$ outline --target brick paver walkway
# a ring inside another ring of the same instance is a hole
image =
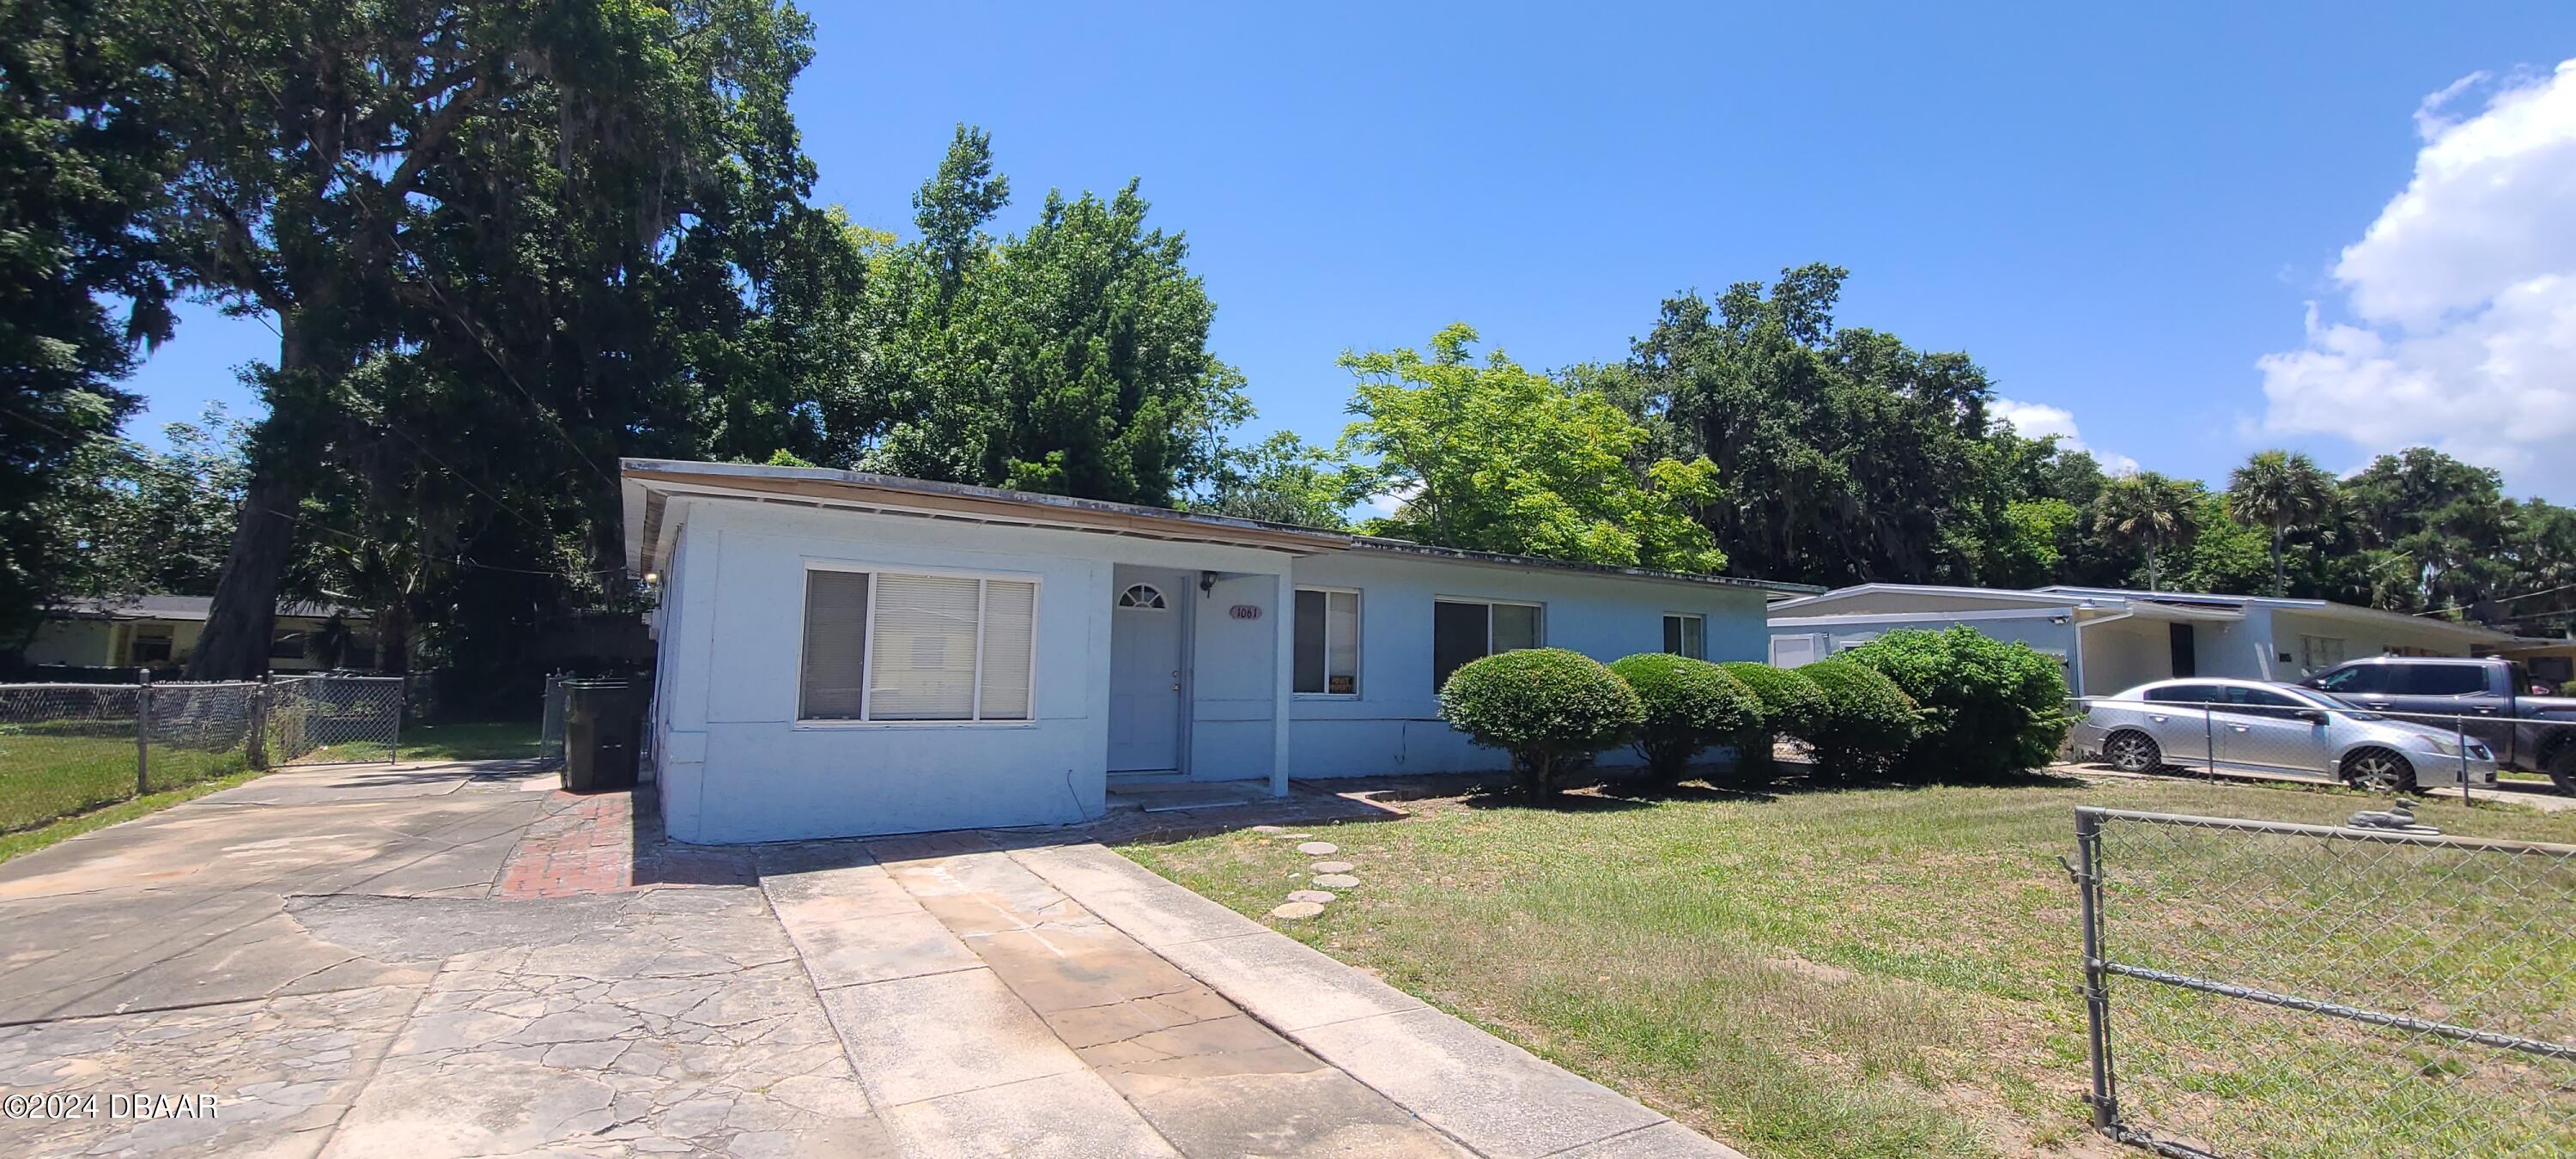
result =
[[[757,880],[750,853],[730,849],[679,845],[666,841],[651,797],[617,793],[578,797],[558,792],[555,797],[570,803],[536,823],[506,865],[493,894],[500,897],[561,897],[628,891],[656,885],[753,885]]]

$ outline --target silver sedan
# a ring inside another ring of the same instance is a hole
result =
[[[2428,784],[2493,785],[2498,768],[2492,752],[2482,743],[2452,730],[2402,721],[2354,707],[2312,690],[2247,680],[2194,678],[2154,682],[2108,697],[2088,698],[2072,738],[2077,751],[2128,772],[2150,772],[2170,766],[2340,781],[2377,792],[2407,792]]]

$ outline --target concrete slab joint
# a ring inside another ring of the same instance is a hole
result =
[[[484,765],[371,774],[287,772],[0,864],[0,921],[20,937],[0,966],[0,1086],[15,1091],[213,1091],[223,1102],[219,1119],[13,1124],[10,1154],[220,1154],[439,1157],[524,1154],[1357,1156],[1724,1155],[1731,1152],[1091,843],[1006,848],[975,832],[722,850],[669,842],[649,799],[553,793],[539,771]],[[1287,906],[1319,912],[1333,894],[1298,890]]]
[[[1701,1136],[1626,1097],[1555,1066],[1258,923],[1252,923],[1096,844],[1016,850],[1013,856],[1050,883],[1288,1041],[1411,1116],[1438,1129],[1449,1144],[1482,1156],[1616,1155],[1741,1157],[1731,1149]]]

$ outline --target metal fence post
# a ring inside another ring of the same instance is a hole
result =
[[[269,691],[267,674],[263,673],[249,693],[250,707],[249,715],[250,731],[247,745],[246,760],[249,768],[255,771],[268,771],[269,763],[266,741]]]
[[[2458,746],[2459,768],[2459,779],[2464,806],[2474,806],[2469,774],[2467,750],[2467,741],[2464,717],[2455,715],[2455,742]]]
[[[149,744],[153,713],[153,694],[152,675],[149,668],[140,668],[137,698],[136,755],[136,794],[138,798],[148,793]]]
[[[399,745],[401,724],[407,702],[408,680],[405,679],[395,685],[392,706],[392,732],[388,764],[395,766],[399,765]]]
[[[2099,883],[2101,818],[2089,809],[2079,807],[2076,812],[2077,861],[2073,871],[2079,888],[2083,957],[2083,992],[2086,1004],[2091,1090],[2086,1100],[2092,1108],[2094,1126],[2107,1134],[2115,1134],[2118,1115],[2109,1047],[2107,977],[2103,969]]]

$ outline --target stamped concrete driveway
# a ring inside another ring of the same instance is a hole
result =
[[[944,836],[724,850],[669,845],[623,795],[569,798],[540,769],[486,765],[289,771],[0,866],[0,1094],[101,1097],[45,1119],[0,1119],[6,1154],[493,1155],[574,1154],[895,1155],[1730,1155],[1618,1094],[1574,1077],[1155,876],[1073,833]],[[216,1096],[213,1118],[119,1115],[117,1093]]]

